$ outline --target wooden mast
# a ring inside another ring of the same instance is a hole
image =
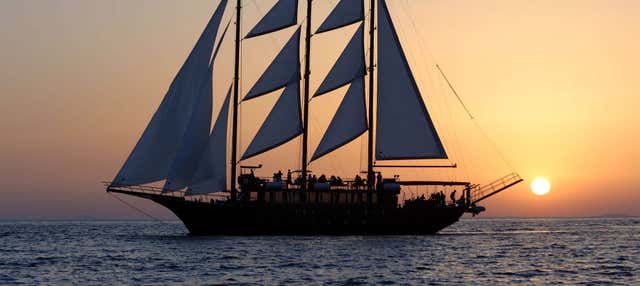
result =
[[[238,113],[239,91],[240,56],[240,49],[241,41],[240,37],[241,29],[241,14],[242,2],[241,0],[237,0],[236,9],[236,24],[235,47],[235,56],[234,79],[233,109],[232,130],[232,144],[231,167],[231,194],[230,198],[232,202],[237,200],[237,190],[236,186],[237,178],[237,168],[238,122]]]
[[[310,87],[310,62],[311,42],[312,4],[312,0],[307,0],[306,30],[305,43],[305,63],[304,80],[305,84],[303,106],[303,122],[302,157],[302,164],[301,168],[302,184],[301,189],[306,191],[307,183],[308,147],[309,108],[308,105],[309,101]]]
[[[375,0],[370,0],[370,26],[369,32],[370,36],[369,51],[369,66],[368,70],[369,74],[369,97],[368,116],[369,120],[368,129],[368,154],[367,169],[368,199],[369,203],[371,200],[371,193],[375,186],[374,182],[375,178],[374,173],[373,151],[374,147],[373,129],[374,121],[374,74],[375,66],[374,61],[375,29]]]

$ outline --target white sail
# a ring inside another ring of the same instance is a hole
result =
[[[212,72],[213,66],[210,66],[207,80],[201,85],[200,96],[191,115],[191,118],[184,134],[178,151],[172,163],[164,186],[163,191],[176,191],[185,188],[190,181],[196,170],[199,159],[206,147],[211,124],[212,104]]]
[[[300,102],[299,71],[291,80],[289,85],[285,89],[249,146],[243,155],[242,160],[258,155],[277,147],[287,142],[301,134],[303,130],[302,128]]]
[[[207,147],[211,123],[213,91],[212,88],[213,67],[229,26],[230,21],[226,26],[215,49],[208,72],[208,75],[201,89],[201,98],[195,105],[190,122],[184,135],[175,159],[172,163],[163,190],[166,191],[175,191],[187,187],[197,169],[201,156]]]
[[[294,25],[297,23],[298,1],[296,0],[279,0],[270,10],[249,33],[245,38],[250,38],[262,35],[283,29]]]
[[[355,23],[364,19],[364,0],[341,0],[332,11],[319,28],[316,33],[321,33],[329,31],[336,29]]]
[[[218,192],[223,192],[226,188],[227,174],[227,160],[226,156],[227,148],[227,135],[229,104],[231,93],[231,87],[227,94],[212,131],[209,137],[207,147],[199,160],[198,167],[189,185],[187,195],[199,195]]]
[[[316,150],[313,155],[311,161],[315,160],[345,145],[358,137],[366,131],[368,127],[367,122],[364,85],[364,77],[360,77],[352,82],[329,126]]]
[[[297,68],[299,64],[300,34],[300,27],[297,30],[256,83],[245,97],[244,100],[248,100],[279,89],[289,84],[293,76],[298,73]]]
[[[376,159],[383,160],[424,159],[447,159],[446,153],[427,110],[400,43],[386,4],[384,0],[379,0],[380,6],[378,33],[378,91],[376,133]]]
[[[178,151],[195,105],[194,103],[201,97],[200,89],[208,74],[209,64],[217,32],[228,0],[222,0],[190,54],[171,84],[168,91],[147,127],[123,166],[114,179],[113,184],[121,186],[137,185],[144,184],[166,179],[171,165]]]
[[[317,96],[324,94],[346,85],[356,78],[364,76],[366,67],[365,68],[363,34],[364,24],[361,24],[344,50],[314,95]]]

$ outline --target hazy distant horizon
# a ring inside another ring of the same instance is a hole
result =
[[[88,222],[115,222],[119,221],[144,222],[162,222],[181,223],[180,219],[168,213],[168,216],[162,217],[149,218],[142,214],[138,214],[138,218],[134,216],[126,218],[93,217],[79,217],[57,218],[0,218],[0,222],[48,222],[65,221]],[[628,219],[626,218],[633,219],[640,218],[640,215],[624,214],[606,214],[591,216],[572,216],[563,217],[559,216],[537,217],[496,216],[492,216],[480,215],[473,217],[469,214],[465,214],[460,220],[481,220],[485,219],[490,220],[508,219],[523,220],[550,219]]]

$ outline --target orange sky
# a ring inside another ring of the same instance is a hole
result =
[[[587,216],[616,213],[640,215],[640,150],[640,120],[635,114],[640,102],[640,83],[637,79],[640,65],[640,2],[629,0],[539,0],[461,0],[441,1],[391,0],[388,4],[428,107],[457,170],[398,172],[403,178],[469,179],[482,184],[510,172],[510,168],[464,113],[433,67],[437,61],[444,69],[480,124],[511,164],[527,181],[540,175],[551,180],[552,192],[543,198],[532,195],[526,183],[486,201],[486,216]],[[0,218],[125,218],[140,217],[106,194],[99,181],[111,179],[126,158],[217,4],[217,0],[168,1],[5,0],[0,2],[0,126],[0,189],[4,195],[0,203]],[[243,89],[247,91],[293,31],[289,29],[272,35],[244,42]],[[356,27],[350,27],[314,38],[312,90],[316,88]],[[364,166],[364,145],[357,141],[310,166],[315,171],[351,176]],[[311,102],[311,151],[315,148],[345,90],[341,89]],[[276,98],[276,93],[242,105],[242,147],[246,147]],[[263,163],[270,168],[295,168],[299,161],[299,139],[247,163]],[[215,80],[216,90],[227,88],[231,78],[232,42],[223,46]],[[276,0],[246,0],[246,32]],[[313,27],[317,27],[337,1],[316,1]],[[142,200],[128,199],[139,206],[163,217],[171,217],[166,211]],[[215,97],[214,112],[220,108],[221,97]]]

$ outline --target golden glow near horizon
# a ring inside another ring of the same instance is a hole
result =
[[[549,193],[551,187],[550,183],[547,179],[543,178],[537,178],[532,181],[532,182],[530,186],[533,193],[539,196],[541,196],[545,195]]]

